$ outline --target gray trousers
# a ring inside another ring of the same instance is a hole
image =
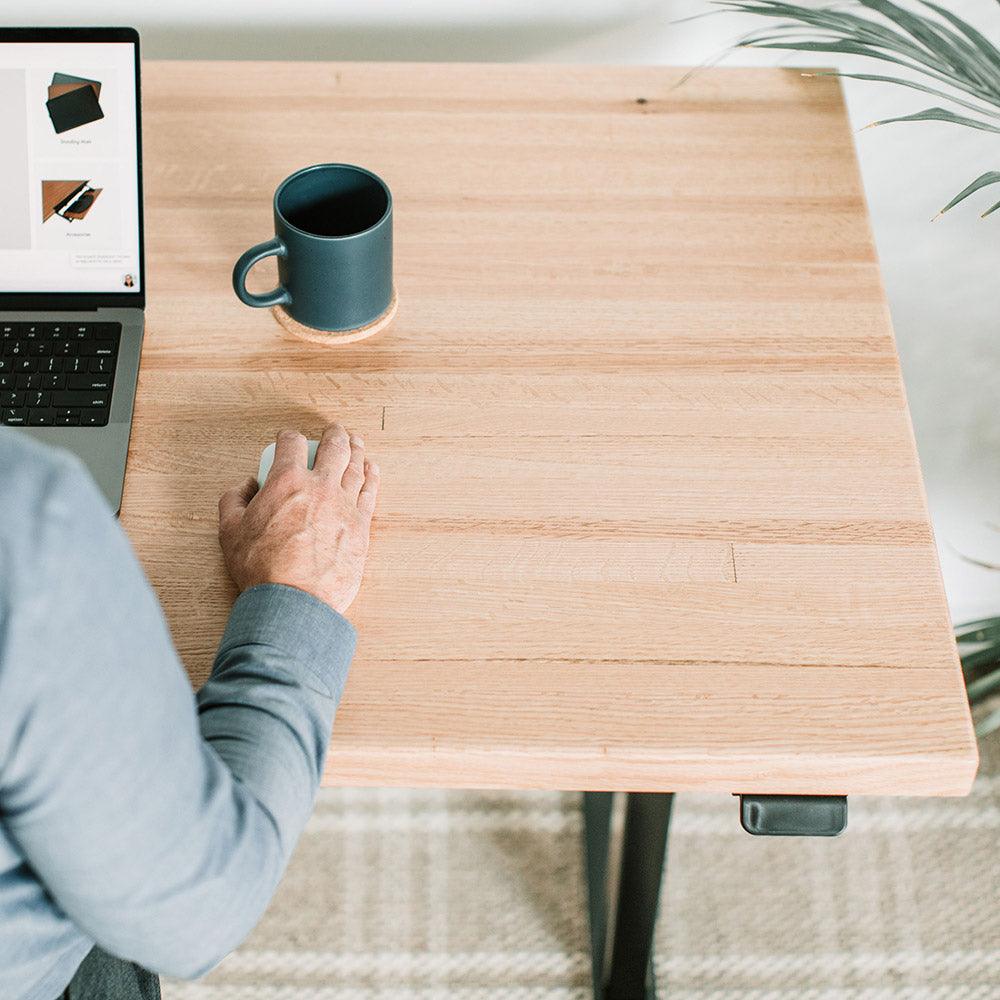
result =
[[[95,946],[87,955],[63,994],[61,1000],[160,1000],[160,989],[158,976],[132,963],[112,956]]]

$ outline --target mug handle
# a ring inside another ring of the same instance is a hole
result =
[[[240,300],[249,306],[259,308],[268,307],[289,302],[291,298],[287,290],[280,285],[266,294],[253,294],[248,291],[245,284],[247,275],[252,267],[261,260],[271,255],[285,256],[287,251],[280,239],[274,237],[247,250],[236,262],[233,272],[233,288]]]

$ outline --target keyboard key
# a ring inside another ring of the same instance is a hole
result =
[[[55,426],[78,426],[80,423],[80,417],[78,413],[74,415],[65,415],[61,416],[57,414],[55,418]]]
[[[58,408],[107,408],[110,404],[110,393],[96,393],[80,391],[62,391],[52,393],[51,404]]]
[[[76,339],[87,339],[92,337],[92,324],[71,324],[69,327],[69,336]]]
[[[107,357],[112,358],[116,356],[117,352],[117,344],[112,341],[97,341],[92,352],[93,355],[99,357]]]
[[[21,426],[27,424],[28,411],[25,409],[17,409],[5,408],[0,413],[2,413],[2,423],[8,426]]]
[[[28,344],[23,338],[5,340],[3,352],[5,357],[17,357],[26,355],[28,352]]]
[[[48,408],[51,404],[52,393],[44,390],[38,390],[27,392],[27,405],[31,408]]]
[[[66,388],[72,390],[84,390],[108,392],[112,386],[112,379],[110,375],[90,374],[88,375],[71,375],[65,376],[67,381]]]
[[[38,376],[41,380],[40,387],[49,390],[61,390],[67,388],[66,382],[67,376],[57,373],[52,374],[45,374]],[[27,376],[27,378],[33,378],[36,376]],[[82,388],[91,388],[89,385]],[[85,378],[88,376],[81,376]]]
[[[32,426],[53,426],[55,421],[55,411],[49,408],[43,408],[41,409],[29,409],[28,414],[28,424]]]
[[[88,365],[88,358],[76,357],[74,358],[62,359],[63,366],[62,370],[68,374],[86,373]]]
[[[89,368],[91,373],[102,373],[113,374],[114,370],[114,359],[103,357],[95,357],[90,360]],[[86,369],[80,369],[81,371]]]
[[[40,361],[40,370],[44,373],[57,373],[63,371],[63,359],[54,357],[48,357]]]
[[[22,374],[14,376],[16,379],[16,388],[26,390],[36,390],[42,388],[41,381],[42,376],[36,372],[32,374]]]
[[[69,328],[68,324],[58,323],[44,323],[42,326],[43,335],[51,339],[67,339]]]
[[[24,376],[16,376],[12,374],[0,374],[0,390],[11,389],[15,388],[15,380],[18,378]]]
[[[106,409],[102,410],[86,410],[81,413],[81,426],[105,426],[108,422],[109,411]]]
[[[18,408],[25,406],[25,394],[23,391],[9,390],[0,391],[0,407],[5,408]]]
[[[48,341],[39,339],[31,343],[30,349],[30,353],[35,356],[46,356],[51,355],[52,344]]]
[[[42,328],[42,324],[24,324],[22,327],[22,335],[25,339],[34,340],[41,336]]]
[[[79,418],[81,414],[81,410],[74,408],[57,408],[55,411],[57,420],[64,417],[72,417]]]
[[[0,357],[0,373],[8,373],[13,371],[13,359],[4,357]]]
[[[13,371],[17,373],[33,373],[39,370],[39,359],[27,357],[12,358],[13,367]]]

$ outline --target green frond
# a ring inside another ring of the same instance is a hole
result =
[[[939,212],[939,216],[947,212],[976,192],[985,187],[994,184],[1000,183],[1000,171],[988,171],[977,178],[957,195]]]
[[[823,71],[814,73],[804,73],[803,75],[816,77],[827,76],[871,82],[883,82],[905,87],[938,97],[975,112],[996,118],[1000,121],[1000,111],[964,100],[946,92],[914,81],[902,78],[877,74],[841,72],[837,71]]]
[[[940,5],[929,0],[917,0],[924,6],[932,10],[957,28],[970,42],[970,50],[980,54],[992,64],[995,70],[1000,71],[1000,49],[980,32],[961,18]]]
[[[982,32],[935,0],[849,0],[850,10],[843,5],[808,6],[783,0],[712,0],[719,10],[760,16],[774,22],[745,36],[736,44],[747,47],[862,57],[896,65],[924,80],[897,75],[837,71],[806,75],[831,75],[863,81],[888,83],[926,93],[966,113],[939,106],[874,122],[869,127],[906,122],[939,121],[993,133],[1000,132],[1000,48]],[[945,206],[939,216],[988,184],[1000,183],[1000,172],[990,171],[978,178]],[[983,218],[1000,210],[999,202],[983,212]],[[917,3],[927,14],[914,8]]]
[[[960,115],[943,108],[936,107],[906,115],[879,120],[871,123],[864,128],[871,128],[894,123],[924,121],[938,121],[951,123],[1000,134],[1000,126],[995,125],[965,116]]]
[[[966,678],[966,690],[970,705],[975,710],[986,704],[1000,692],[1000,618],[995,617],[966,623],[956,627],[955,632],[959,647],[973,645],[979,647],[970,652],[962,653],[960,658],[963,671]],[[974,727],[977,737],[982,738],[1000,729],[1000,708],[995,708],[980,718]]]
[[[1000,691],[1000,667],[992,672],[972,682],[967,685],[967,693],[971,703],[976,703]]]
[[[944,83],[1000,108],[1000,49],[964,21],[928,0],[919,0],[925,7],[938,13],[938,17],[922,16],[891,0],[854,0],[856,6],[872,13],[861,16],[853,11],[825,6],[818,8],[768,0],[715,0],[719,9],[783,20],[771,26],[765,39],[749,37],[743,45],[838,52],[893,62],[932,76],[938,83]],[[811,31],[819,35],[811,38],[790,37],[791,32]],[[832,47],[816,49],[808,46],[809,42]]]
[[[955,627],[955,639],[960,644],[980,644],[994,640],[1000,640],[1000,618],[996,617],[987,618],[964,623]]]

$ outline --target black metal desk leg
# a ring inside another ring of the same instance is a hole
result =
[[[673,795],[661,793],[628,793],[613,948],[603,1000],[655,1000],[652,960],[654,928],[658,909]]]
[[[583,801],[585,844],[585,871],[587,882],[592,968],[592,983],[595,1000],[600,998],[603,987],[608,919],[608,868],[610,841],[610,828],[613,799],[613,792],[585,792]]]
[[[611,798],[610,793],[586,793],[584,802],[588,887],[590,906],[593,980],[595,1000],[655,1000],[655,989],[652,965],[654,928],[657,915],[673,795],[668,793],[629,793],[627,797],[611,961],[605,963],[605,938],[608,914],[607,887],[608,852],[610,837]]]

